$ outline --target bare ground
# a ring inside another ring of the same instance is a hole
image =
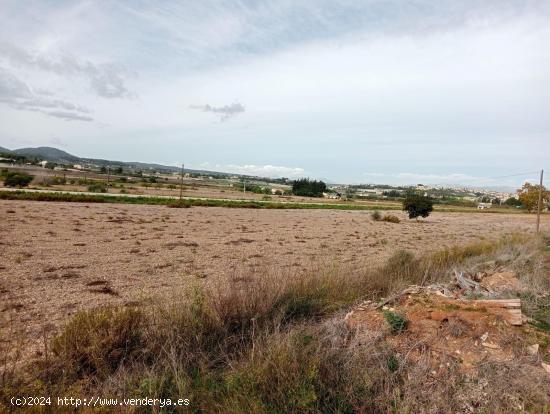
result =
[[[267,268],[276,269],[285,277],[309,270],[314,262],[333,263],[360,268],[384,259],[397,249],[403,248],[416,252],[430,251],[483,238],[495,238],[507,233],[533,231],[534,215],[515,214],[511,215],[479,213],[435,213],[424,222],[409,221],[398,211],[402,222],[398,224],[371,221],[368,211],[292,210],[265,210],[210,208],[171,209],[161,206],[0,201],[0,329],[11,335],[22,333],[36,344],[78,310],[105,304],[130,304],[145,300],[152,295],[170,294],[192,284],[220,280],[227,276],[246,278],[247,274]],[[547,215],[542,222],[543,229],[550,230],[550,221]]]

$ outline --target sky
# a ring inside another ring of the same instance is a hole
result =
[[[198,1],[124,0],[1,0],[0,5],[0,147],[53,146],[83,157],[149,162],[176,165],[185,162],[186,167],[277,177],[308,177],[348,183],[441,184],[480,186],[504,185],[515,186],[538,177],[535,171],[550,167],[550,1],[480,0],[315,0],[204,0]]]

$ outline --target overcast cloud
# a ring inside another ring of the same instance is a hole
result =
[[[191,105],[190,108],[200,110],[204,112],[210,112],[216,114],[220,116],[220,120],[221,122],[225,121],[238,114],[245,112],[245,108],[242,104],[238,103],[232,103],[232,104],[219,107],[212,106],[208,104],[204,105]]]
[[[27,2],[4,0],[0,7],[0,146],[48,145],[54,135],[67,150],[81,156],[170,163],[175,157],[196,168],[207,163],[234,172],[251,170],[270,175],[307,176],[337,181],[402,183],[416,181],[437,183],[515,185],[532,176],[497,179],[488,178],[550,167],[550,2],[510,0],[412,1],[355,0],[177,1],[91,1]]]

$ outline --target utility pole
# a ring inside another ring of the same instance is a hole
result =
[[[183,191],[183,187],[184,169],[184,164],[182,163],[181,171],[180,188],[180,193],[179,198],[181,202],[182,199]]]
[[[110,166],[108,166],[107,169],[107,187],[109,186],[110,178]]]
[[[243,178],[243,194],[247,193],[246,192],[246,182]]]
[[[540,215],[542,207],[543,193],[543,176],[544,170],[541,170],[540,177],[539,196],[538,200],[537,217],[536,228],[536,232],[539,233],[540,229]]]

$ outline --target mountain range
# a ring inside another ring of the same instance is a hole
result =
[[[31,158],[35,158],[61,164],[76,164],[101,166],[120,167],[136,170],[153,170],[161,172],[180,172],[180,167],[169,166],[153,163],[131,162],[117,161],[101,159],[85,158],[73,155],[57,148],[50,147],[23,148],[11,150],[0,146],[0,152],[25,156]],[[186,168],[185,171],[193,173],[215,175],[227,175],[227,173],[203,170],[195,170]]]

